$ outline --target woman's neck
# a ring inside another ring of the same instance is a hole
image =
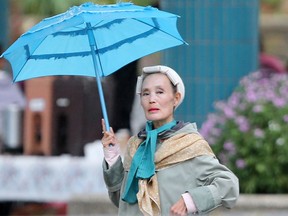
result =
[[[162,120],[158,121],[154,121],[152,122],[153,126],[153,129],[156,129],[174,120],[173,118],[164,120],[160,121]]]

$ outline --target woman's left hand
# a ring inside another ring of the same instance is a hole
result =
[[[187,214],[187,209],[183,198],[181,197],[170,209],[170,216],[186,216]]]

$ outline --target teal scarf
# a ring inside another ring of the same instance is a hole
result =
[[[157,139],[158,133],[160,133],[171,128],[176,125],[176,120],[173,121],[153,130],[152,122],[150,121],[147,122],[146,125],[147,138],[141,143],[136,152],[132,160],[125,187],[122,199],[124,201],[132,204],[137,202],[137,198],[136,195],[139,189],[138,186],[138,179],[150,179],[155,173],[154,155],[156,150]]]

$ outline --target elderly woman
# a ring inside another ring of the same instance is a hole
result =
[[[138,78],[136,90],[140,94],[141,102],[147,121],[145,129],[129,139],[123,164],[120,155],[119,146],[112,128],[107,132],[102,119],[103,136],[102,141],[105,159],[103,165],[104,178],[112,201],[119,209],[119,215],[131,216],[142,215],[184,215],[195,214],[204,215],[221,205],[229,209],[234,206],[239,195],[238,179],[230,170],[219,162],[213,153],[209,145],[197,131],[195,123],[186,123],[174,120],[174,111],[183,101],[185,94],[184,84],[179,75],[172,69],[166,66],[143,67],[143,74]]]

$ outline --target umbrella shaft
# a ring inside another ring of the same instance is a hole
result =
[[[96,78],[98,89],[100,100],[102,112],[105,123],[106,131],[110,131],[110,127],[107,113],[106,104],[105,102],[103,90],[100,78],[99,70],[97,68],[97,63],[95,51],[97,48],[96,42],[91,28],[91,24],[90,23],[86,23],[88,36],[89,42],[91,48],[91,52],[93,61]],[[98,56],[97,54],[100,66],[101,67],[99,67],[102,73],[102,67],[99,55]]]

